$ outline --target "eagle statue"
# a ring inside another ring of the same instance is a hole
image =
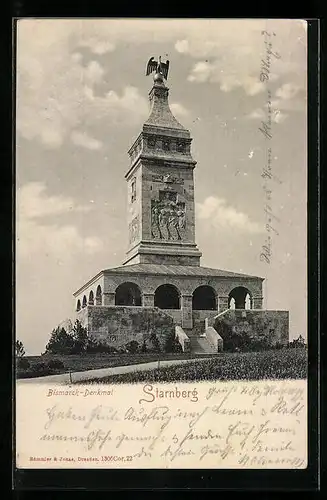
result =
[[[161,56],[159,56],[159,61],[155,61],[153,56],[150,58],[147,64],[146,71],[146,76],[147,76],[153,72],[159,73],[163,75],[163,77],[167,80],[168,76],[169,64],[169,60],[166,61],[166,63],[161,62]]]

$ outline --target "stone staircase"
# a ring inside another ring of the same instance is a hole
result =
[[[194,336],[189,336],[190,340],[190,344],[191,352],[195,354],[217,354],[214,348],[205,337],[201,337],[196,335],[192,335]]]
[[[189,338],[190,342],[190,351],[195,354],[217,354],[214,348],[208,340],[204,335],[204,321],[202,330],[201,328],[201,334],[198,326],[196,329],[183,329],[186,334]]]

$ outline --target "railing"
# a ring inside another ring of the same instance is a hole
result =
[[[215,352],[219,352],[223,351],[223,339],[213,327],[209,326],[205,331],[205,335],[208,342],[212,345],[215,350]]]

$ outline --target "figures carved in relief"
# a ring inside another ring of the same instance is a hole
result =
[[[137,215],[131,222],[129,225],[129,242],[132,243],[136,240],[139,234],[139,219]]]
[[[186,228],[185,211],[185,203],[177,201],[177,193],[170,191],[159,191],[159,200],[152,200],[151,205],[151,231],[152,237],[156,239],[175,240],[182,240]]]

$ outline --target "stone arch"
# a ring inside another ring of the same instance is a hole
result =
[[[80,299],[77,300],[76,311],[80,311],[81,309],[81,303]]]
[[[251,293],[247,288],[242,286],[238,286],[233,289],[229,294],[228,299],[228,308],[231,308],[231,302],[233,298],[235,302],[235,309],[246,309],[246,304],[248,309],[252,309],[252,297]],[[247,299],[248,296],[248,301]]]
[[[142,304],[141,291],[138,285],[134,283],[130,282],[125,282],[120,284],[117,288],[115,292],[115,305],[136,306],[141,306]]]
[[[83,297],[82,304],[82,308],[85,308],[87,305],[87,299],[85,294]]]
[[[176,286],[169,284],[163,284],[158,287],[155,291],[154,298],[154,306],[163,309],[180,309],[180,292]]]
[[[192,310],[217,310],[217,299],[215,291],[211,286],[207,285],[201,285],[196,288],[193,293],[192,298]]]
[[[92,289],[89,294],[89,298],[88,303],[90,305],[94,305],[94,294]]]
[[[102,290],[100,285],[98,285],[96,290],[96,294],[95,303],[97,306],[102,305]]]

